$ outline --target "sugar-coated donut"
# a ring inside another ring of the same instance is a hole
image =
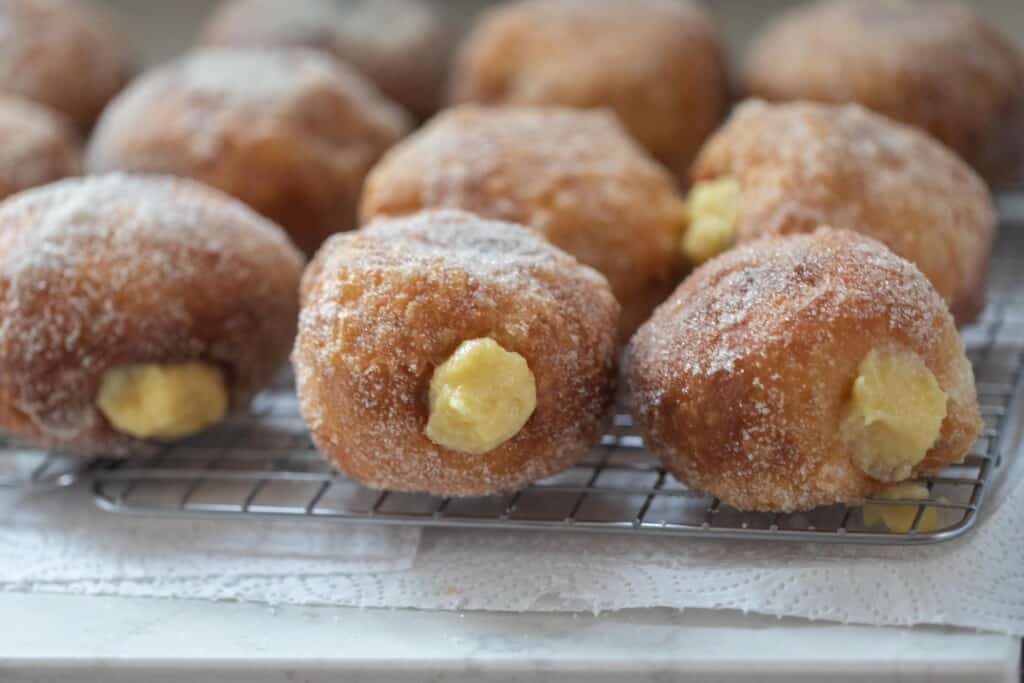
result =
[[[0,48],[0,92],[15,94],[48,106],[64,114],[82,131],[88,130],[106,104],[124,85],[134,72],[134,58],[127,39],[118,30],[113,19],[99,6],[87,0],[4,0],[0,5],[0,25],[4,28]]]
[[[724,51],[718,33],[707,16],[691,0],[526,0],[499,7],[484,15],[459,49],[450,86],[453,101],[489,104],[560,105],[582,108],[608,108],[615,112],[631,135],[681,178],[706,136],[717,126],[726,109],[728,85]]]
[[[947,306],[916,267],[874,240],[850,231],[822,228],[812,233],[757,241],[724,253],[695,271],[632,339],[627,362],[634,414],[648,446],[660,455],[667,468],[688,486],[709,492],[740,510],[787,512],[840,502],[857,501],[890,484],[961,461],[982,427],[972,370]]]
[[[87,162],[91,172],[119,171],[162,173],[192,177],[238,198],[284,227],[300,247],[311,253],[328,234],[355,227],[357,205],[364,176],[381,154],[408,131],[407,116],[349,67],[311,50],[212,49],[196,52],[142,75],[106,109],[88,149]]]
[[[373,487],[456,496],[482,495],[513,490],[575,464],[598,441],[613,391],[613,364],[619,308],[604,278],[522,226],[487,220],[462,211],[440,210],[375,221],[357,232],[334,236],[323,246],[303,276],[299,332],[293,357],[301,409],[317,446],[333,464],[350,476]]]
[[[19,97],[0,95],[0,199],[29,188],[80,173],[82,162],[81,144],[73,126],[67,118],[52,110]]]
[[[626,339],[678,282],[682,261],[676,248],[683,223],[682,202],[677,198],[672,177],[631,141],[611,114],[558,108],[487,108],[465,105],[438,115],[430,124],[388,152],[368,176],[361,206],[362,220],[408,213],[427,208],[459,208],[490,218],[525,224],[607,277],[623,309],[621,324]]]
[[[821,0],[789,11],[770,24],[755,43],[745,70],[749,94],[771,100],[808,100],[839,103],[856,102],[889,117],[922,128],[956,151],[993,185],[1004,185],[1024,176],[1024,50],[989,25],[970,5],[942,0]]]
[[[304,47],[321,50],[355,67],[387,95],[418,117],[425,118],[436,110],[447,66],[451,37],[438,12],[419,0],[290,0],[224,0],[208,21],[199,40],[208,46]]]
[[[71,452],[123,454],[146,448],[150,442],[183,437],[219,420],[228,410],[243,409],[252,395],[267,384],[287,357],[296,325],[302,257],[280,229],[240,203],[206,186],[184,179],[113,175],[64,180],[15,195],[0,204],[0,429],[34,443]]]
[[[752,100],[738,107],[726,125],[710,138],[694,166],[689,207],[690,222],[682,243],[690,258],[699,262],[736,241],[743,242],[766,235],[813,231],[819,224],[850,229],[872,236],[919,267],[950,306],[957,323],[970,322],[984,305],[985,281],[997,217],[988,188],[966,163],[926,134],[853,105],[832,105],[805,103],[769,104]]]

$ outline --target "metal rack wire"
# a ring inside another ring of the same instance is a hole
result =
[[[886,544],[934,543],[958,537],[974,525],[1003,458],[1020,444],[1024,386],[1024,242],[1024,226],[1007,225],[995,252],[988,306],[980,321],[963,332],[974,365],[986,428],[963,464],[945,469],[936,476],[920,480],[929,493],[926,499],[869,500],[862,506],[833,505],[806,513],[785,515],[741,513],[704,494],[689,490],[666,473],[645,449],[628,415],[619,414],[598,448],[580,465],[511,495],[464,499],[451,499],[367,489],[330,469],[313,447],[299,414],[293,390],[287,379],[257,398],[250,415],[237,419],[212,432],[144,458],[104,462],[97,468],[93,485],[97,504],[112,512],[169,515],[209,515],[241,518],[274,516],[326,521],[529,530],[566,530],[759,540]],[[896,530],[876,526],[868,509],[883,505],[905,513]]]
[[[19,445],[15,442],[0,438],[0,489],[11,488],[40,491],[70,486],[78,481],[94,466],[93,462],[74,456],[64,456],[31,447]]]

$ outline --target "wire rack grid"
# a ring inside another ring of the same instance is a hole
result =
[[[255,399],[251,414],[231,420],[220,428],[147,457],[98,463],[92,475],[96,503],[106,510],[123,513],[249,517],[276,516],[326,521],[529,530],[568,530],[738,539],[898,545],[941,542],[962,535],[976,523],[981,506],[1005,455],[1020,445],[1024,380],[1024,226],[1005,225],[994,257],[987,308],[979,322],[963,331],[975,370],[985,429],[964,462],[920,481],[928,491],[926,499],[872,499],[859,506],[835,505],[797,514],[741,513],[704,494],[686,488],[666,473],[644,446],[628,415],[620,412],[599,445],[581,464],[514,494],[477,498],[442,498],[368,489],[332,470],[317,453],[302,421],[289,377]],[[888,526],[880,524],[872,509],[886,512]]]
[[[70,486],[78,481],[95,466],[94,462],[73,456],[66,456],[49,452],[0,437],[0,489],[16,488],[37,491],[43,491]]]

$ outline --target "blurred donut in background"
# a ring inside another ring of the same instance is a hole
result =
[[[64,114],[82,131],[89,129],[107,103],[134,74],[134,61],[128,38],[119,32],[112,17],[98,6],[85,0],[3,0],[0,5],[0,92],[15,94],[46,105]]]
[[[726,111],[728,90],[725,52],[716,28],[695,3],[664,0],[527,0],[500,6],[484,15],[462,44],[451,76],[450,95],[453,102],[528,105],[560,105],[581,108],[608,108],[615,112],[629,133],[681,179],[703,141],[718,124]]]
[[[312,50],[209,49],[195,52],[141,75],[111,105],[101,119],[88,149],[87,161],[90,172],[124,171],[169,174],[195,178],[238,198],[284,227],[299,247],[310,253],[330,234],[355,227],[357,206],[364,176],[384,151],[409,131],[408,116],[353,69]]]
[[[72,123],[64,116],[47,108],[16,97],[0,95],[0,200],[19,191],[81,173],[82,153],[80,141]]]
[[[967,4],[917,0],[826,0],[785,12],[764,31],[755,44],[746,67],[746,84],[751,95],[771,100],[808,100],[837,103],[855,102],[897,120],[924,129],[957,152],[993,186],[1002,186],[1024,177],[1024,53],[1013,41],[993,28]]]
[[[212,14],[201,33],[200,44],[216,46],[302,47],[321,50],[351,65],[372,81],[382,91],[420,119],[427,118],[439,105],[439,94],[445,75],[452,39],[440,15],[428,5],[418,0],[308,0],[225,0]]]

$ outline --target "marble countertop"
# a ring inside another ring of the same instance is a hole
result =
[[[0,594],[0,681],[54,683],[73,680],[82,683],[210,681],[233,683],[356,681],[360,683],[563,681],[750,681],[798,683],[802,681],[902,681],[1016,681],[1021,649],[1020,639],[941,628],[887,629],[704,611],[632,610],[604,615],[467,613],[343,608],[277,608],[246,604],[33,594]]]

